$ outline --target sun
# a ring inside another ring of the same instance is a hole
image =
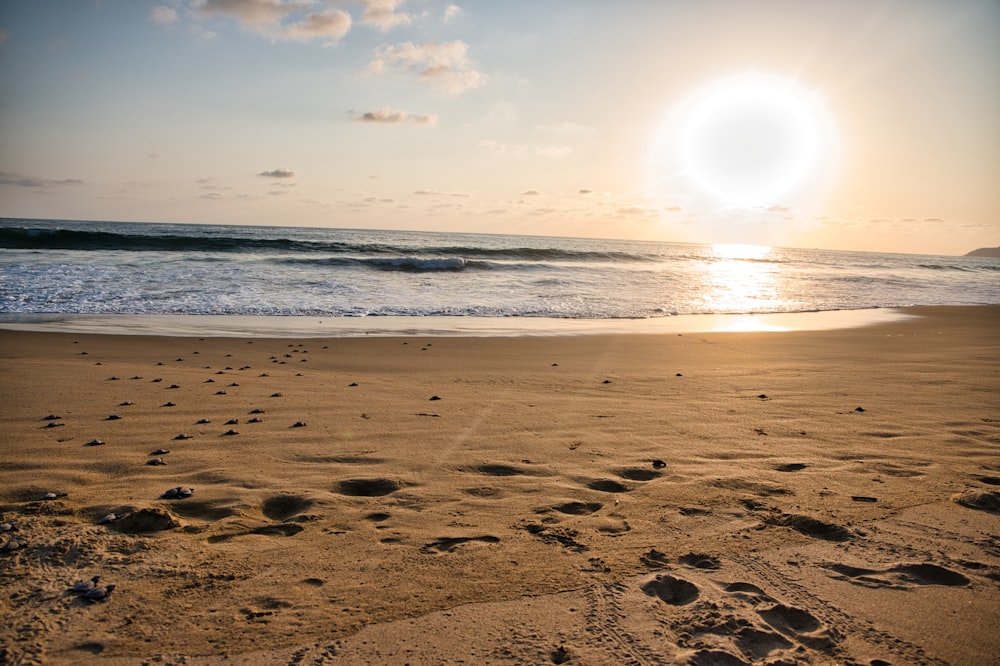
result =
[[[654,162],[669,163],[674,181],[683,180],[698,195],[723,206],[750,208],[787,204],[800,191],[816,185],[828,169],[835,147],[829,115],[819,96],[791,79],[769,74],[751,73],[725,77],[698,89],[675,108],[656,143]]]

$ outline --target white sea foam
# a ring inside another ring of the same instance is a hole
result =
[[[679,314],[758,314],[886,308],[914,305],[1000,304],[1000,260],[981,258],[778,249],[744,255],[702,245],[438,233],[11,220],[0,220],[0,314],[246,315],[345,317],[522,317],[607,320],[661,318]]]

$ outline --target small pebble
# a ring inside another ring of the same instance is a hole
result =
[[[105,441],[98,439],[95,438],[90,441],[85,443],[85,446],[96,446],[105,445]]]
[[[306,426],[306,423],[303,421],[297,421],[291,426],[297,428]]]
[[[146,465],[154,466],[167,465],[166,461],[161,457],[154,457],[147,461]]]
[[[237,435],[240,433],[234,429],[229,429],[229,430],[222,434],[230,436],[233,435]]]
[[[109,513],[104,516],[98,520],[97,524],[102,525],[111,523],[118,519],[115,513]]]

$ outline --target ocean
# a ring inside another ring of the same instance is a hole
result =
[[[653,319],[680,315],[801,313],[926,305],[1000,305],[1000,260],[985,258],[655,242],[435,232],[5,219],[0,219],[0,316],[27,315],[219,315],[344,318],[402,317],[527,318],[592,320]]]

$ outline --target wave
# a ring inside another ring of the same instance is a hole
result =
[[[421,261],[431,270],[443,270],[433,265],[442,257],[469,257],[504,260],[539,261],[574,261],[639,262],[663,260],[656,256],[617,251],[598,251],[548,247],[427,246],[302,240],[295,239],[196,234],[189,235],[169,234],[147,234],[19,227],[0,227],[0,249],[36,250],[197,252],[208,253],[338,255],[349,254],[387,257],[380,266],[390,270],[420,269]],[[457,259],[447,259],[444,270],[461,270]]]

